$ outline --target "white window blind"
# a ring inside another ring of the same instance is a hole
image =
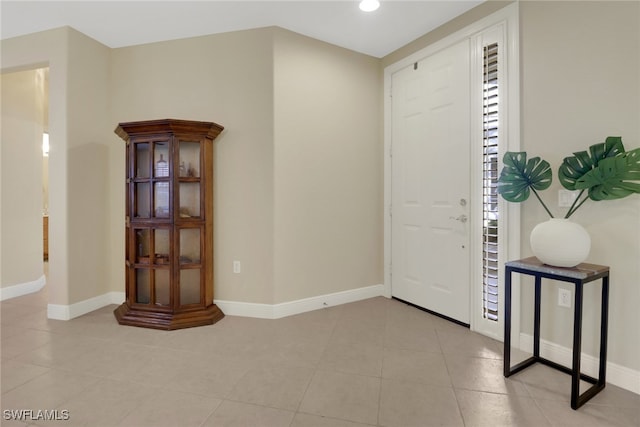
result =
[[[483,317],[494,321],[498,321],[498,219],[498,195],[497,191],[498,169],[498,107],[498,44],[494,43],[484,47],[483,64],[483,262]]]

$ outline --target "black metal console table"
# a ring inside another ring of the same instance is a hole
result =
[[[571,406],[575,411],[605,387],[608,319],[609,267],[591,264],[583,263],[571,268],[555,267],[544,264],[535,257],[531,257],[505,263],[505,309],[504,352],[504,376],[507,377],[520,371],[537,362],[541,363],[571,375]],[[575,288],[574,309],[573,352],[572,368],[569,368],[544,358],[540,356],[540,326],[541,282],[543,278],[573,283]],[[512,282],[511,277],[513,272],[535,276],[534,340],[533,356],[511,367],[511,300]],[[580,373],[583,295],[583,284],[602,278],[601,322],[600,339],[599,372],[597,379]],[[580,395],[579,385],[581,379],[593,385]]]

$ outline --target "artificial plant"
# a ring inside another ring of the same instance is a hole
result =
[[[581,151],[565,158],[557,171],[561,185],[568,190],[580,192],[564,217],[568,218],[589,199],[596,201],[624,198],[634,193],[640,193],[640,148],[625,152],[621,137],[607,137],[605,142],[591,145],[588,151]],[[512,202],[522,202],[528,199],[532,191],[551,218],[555,218],[537,192],[548,189],[552,182],[552,171],[549,163],[537,157],[527,159],[527,152],[507,152],[503,159],[504,166],[498,180],[498,193],[506,200]]]

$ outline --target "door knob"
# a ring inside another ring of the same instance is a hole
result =
[[[466,223],[468,219],[466,215],[465,214],[461,214],[461,215],[457,217],[454,217],[452,216],[448,218],[453,219],[459,221],[463,223]]]

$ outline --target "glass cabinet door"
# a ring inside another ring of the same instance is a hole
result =
[[[197,219],[202,217],[200,171],[201,173],[201,145],[200,141],[179,141],[178,160],[179,164],[178,169],[179,180],[178,193],[178,212],[180,219]]]
[[[179,215],[181,219],[198,218],[201,216],[200,212],[201,208],[200,197],[200,183],[196,182],[180,182],[179,189]]]
[[[169,154],[169,143],[165,141],[154,142],[154,178],[169,178],[169,163],[170,159]]]
[[[133,291],[134,302],[138,304],[162,306],[170,306],[170,269],[166,268],[134,268],[132,274],[134,287]]]
[[[178,160],[179,164],[179,177],[185,177],[200,178],[200,153],[201,145],[200,141],[179,141],[179,156]]]
[[[133,218],[150,218],[150,182],[134,182],[134,207]]]
[[[181,227],[179,230],[179,263],[180,267],[179,280],[179,304],[182,306],[192,304],[200,304],[202,296],[201,284],[202,280],[201,272],[202,238],[204,234],[204,229],[200,227]]]
[[[151,211],[151,185],[149,181],[150,177],[151,157],[151,145],[147,142],[137,142],[133,144],[133,164],[132,181],[134,197],[132,205],[133,210],[132,215],[133,218],[149,218]]]
[[[133,177],[138,178],[146,179],[150,178],[150,166],[151,168],[150,159],[150,144],[146,142],[142,142],[138,143],[135,143],[134,164],[135,172]]]
[[[154,265],[168,265],[170,262],[170,233],[169,229],[163,228],[158,228],[153,230],[153,234],[154,238],[153,240],[154,254]]]
[[[179,256],[180,264],[200,264],[201,254],[201,238],[202,234],[200,228],[181,228],[179,231]]]
[[[135,228],[135,253],[133,262],[137,264],[150,264],[151,231],[147,228]]]
[[[157,218],[170,218],[170,213],[169,205],[170,201],[170,183],[169,185],[170,169],[169,144],[167,141],[153,142],[153,174],[154,178],[153,187],[153,216]]]
[[[132,178],[133,192],[132,217],[142,219],[154,217],[159,218],[170,218],[170,204],[170,143],[166,140],[162,141],[150,141],[134,142],[133,147],[133,163]]]
[[[189,269],[181,269],[180,272],[179,284],[180,290],[180,305],[199,304],[201,303],[201,268],[191,268]]]
[[[156,306],[170,306],[170,269],[154,269],[154,302]]]
[[[169,228],[138,227],[134,227],[135,239],[134,257],[133,262],[136,264],[151,264],[163,266],[170,264],[170,239],[171,234]],[[153,258],[150,256],[153,252]]]
[[[169,218],[170,214],[169,205],[169,182],[154,182],[154,216],[157,218]]]
[[[170,256],[170,246],[171,232],[169,228],[141,227],[133,227],[134,241],[131,280],[133,284],[133,299],[136,304],[163,306],[170,306],[171,302],[170,285],[170,273],[171,269]]]
[[[135,303],[142,304],[149,304],[150,300],[150,269],[146,268],[135,268],[134,271],[134,289]]]

